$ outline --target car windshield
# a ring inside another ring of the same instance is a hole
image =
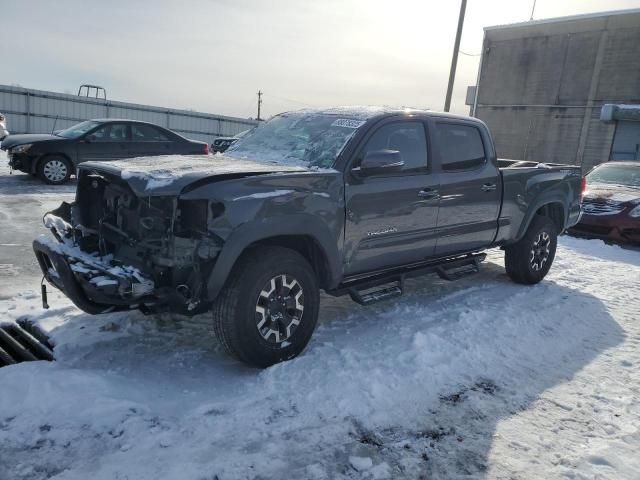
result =
[[[598,167],[589,173],[586,177],[589,184],[595,183],[602,184],[610,184],[627,186],[640,188],[640,163],[636,165],[608,163]]]
[[[101,124],[95,121],[85,121],[68,128],[55,134],[65,138],[74,139],[78,138],[86,133],[95,127]]]
[[[236,158],[272,162],[284,165],[323,168],[328,168],[332,167],[341,150],[359,127],[364,124],[362,120],[334,114],[296,112],[277,115],[249,132],[232,145],[226,153]]]

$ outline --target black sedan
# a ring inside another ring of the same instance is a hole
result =
[[[220,137],[214,140],[214,141],[211,145],[211,149],[212,153],[222,153],[226,151],[229,147],[253,129],[249,129],[239,133],[232,137]]]
[[[128,120],[106,119],[98,119],[85,121],[52,135],[38,134],[11,135],[2,142],[1,148],[8,151],[9,163],[11,168],[38,176],[44,181],[50,184],[61,184],[67,182],[78,164],[87,161],[106,161],[134,157],[177,154],[190,155],[208,154],[208,144],[187,139],[167,129],[150,123]]]

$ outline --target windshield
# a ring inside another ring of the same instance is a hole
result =
[[[78,138],[100,124],[99,122],[91,121],[85,121],[68,128],[58,133],[55,135],[71,139],[75,139]]]
[[[365,121],[357,119],[329,114],[297,112],[278,115],[249,132],[228,149],[227,153],[237,158],[271,162],[285,165],[324,168],[332,167],[338,155],[344,146],[354,133]]]
[[[586,176],[588,184],[596,183],[621,185],[635,187],[640,187],[640,163],[637,165],[618,165],[611,163],[599,166]]]

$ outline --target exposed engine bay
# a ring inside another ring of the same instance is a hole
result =
[[[149,311],[168,309],[188,314],[196,313],[207,305],[203,298],[204,287],[212,266],[222,247],[222,240],[207,231],[209,202],[205,200],[181,200],[177,197],[149,196],[145,198],[135,195],[128,185],[117,176],[84,170],[79,177],[75,202],[71,204],[64,203],[57,209],[45,215],[44,222],[60,243],[48,247],[62,254],[67,260],[75,278],[90,301],[106,305],[117,305]],[[53,277],[57,273],[52,261],[47,269]]]

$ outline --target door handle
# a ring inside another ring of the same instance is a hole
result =
[[[482,185],[481,189],[485,192],[495,191],[497,187],[497,185],[496,184],[486,183]]]
[[[423,189],[418,192],[418,196],[421,198],[428,199],[437,199],[439,198],[439,194],[438,190],[434,190],[430,189],[426,188],[428,189]]]

